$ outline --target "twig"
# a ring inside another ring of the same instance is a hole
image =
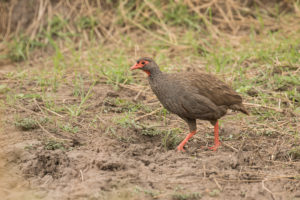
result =
[[[204,163],[203,165],[203,175],[205,179],[207,175],[206,172],[206,167]]]
[[[162,19],[162,15],[159,11],[155,6],[155,5],[151,3],[147,0],[143,1],[150,7],[157,16],[160,22],[161,23],[158,23],[164,30],[168,35],[170,43],[171,42],[177,44],[177,40],[176,37],[170,30]]]
[[[73,140],[68,139],[64,139],[55,137],[55,136],[48,131],[36,120],[36,122],[41,129],[51,137],[58,140],[71,141]]]
[[[83,174],[82,170],[80,170],[81,178],[82,183],[84,180]]]
[[[284,112],[284,110],[277,108],[263,105],[251,103],[244,103],[242,104],[254,107],[260,107],[269,109],[274,110],[278,112]]]
[[[243,147],[244,147],[246,141],[244,137],[243,136],[243,140],[242,143],[239,148],[238,151],[239,152],[241,152]]]
[[[39,116],[45,116],[41,114],[33,111],[24,107],[18,105],[14,105],[6,104],[7,106],[14,107],[16,109],[17,108],[31,113]]]
[[[262,181],[264,180],[261,178],[254,179],[248,180],[230,179],[226,179],[215,177],[216,180],[221,181],[226,183],[231,182],[240,182],[253,183],[257,183]],[[150,181],[153,183],[170,184],[188,184],[199,183],[199,180],[185,181],[166,181],[160,180],[158,181]],[[269,180],[274,180],[284,178],[294,178],[296,175],[292,176],[287,176],[271,177],[267,179]],[[136,183],[149,183],[149,181],[144,181],[135,179],[131,179],[130,181]],[[267,180],[265,179],[264,179],[265,182]],[[295,179],[295,181],[299,181],[297,180]]]
[[[103,77],[112,82],[118,86],[131,90],[136,92],[140,92],[142,90],[135,87],[143,88],[141,89],[144,91],[146,91],[146,87],[140,85],[128,84],[119,83],[114,81],[104,73],[103,72]]]
[[[150,116],[156,113],[162,109],[161,107],[155,110],[150,113],[140,116],[134,119],[136,121],[142,120],[141,119],[146,117],[149,116]]]
[[[124,9],[124,5],[128,2],[126,1],[125,1],[121,3],[120,6],[121,16],[122,14],[123,18],[135,26],[151,35],[157,39],[162,41],[170,45],[174,45],[173,43],[156,34],[149,30],[145,28],[145,27],[131,19],[127,17],[127,15],[123,12],[125,12]]]
[[[236,152],[239,152],[239,150],[223,142],[222,144],[226,147],[230,148],[231,149]]]
[[[7,25],[6,32],[3,38],[5,39],[2,41],[7,41],[10,33],[11,28],[11,24],[13,11],[15,4],[17,4],[17,2],[12,2],[12,4],[9,9],[8,16]]]
[[[222,187],[220,185],[214,176],[213,179],[215,183],[220,190],[221,191],[223,191]]]
[[[98,115],[96,115],[99,120],[104,124],[106,124],[108,123],[104,120]]]
[[[34,103],[38,106],[39,110],[45,115],[44,111],[43,110],[39,105],[35,98],[33,98]]]
[[[136,101],[143,91],[144,90],[140,90],[136,96],[134,97],[134,101]]]
[[[56,112],[49,109],[43,106],[42,107],[42,108],[53,114],[62,118],[63,118],[65,117],[61,115]]]
[[[264,184],[265,180],[262,180],[261,184],[262,182],[262,188],[271,194],[272,199],[275,200],[275,198],[273,192],[268,189]]]
[[[131,87],[134,85],[128,85],[120,83],[116,83],[118,86],[128,89],[138,92],[141,90],[139,89],[138,89],[134,87]],[[145,91],[146,87],[141,88]]]
[[[45,186],[52,178],[52,176],[47,177],[49,178],[40,186]]]
[[[276,144],[273,151],[271,155],[271,159],[273,162],[276,157],[276,155],[278,151],[278,144],[280,140],[279,137],[276,142]]]

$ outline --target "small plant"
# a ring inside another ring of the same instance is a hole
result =
[[[54,16],[49,22],[49,27],[50,25],[49,32],[45,34],[51,37],[51,38],[56,37],[63,37],[68,35],[69,34],[64,32],[64,28],[67,26],[68,22],[68,21],[59,16]]]
[[[28,56],[28,41],[24,39],[20,38],[22,39],[15,39],[9,46],[9,50],[8,57],[13,61],[18,62],[24,60],[26,60]]]
[[[3,94],[8,92],[9,90],[10,92],[10,88],[5,84],[0,84],[0,94]]]
[[[38,128],[38,123],[36,122],[37,121],[31,118],[21,118],[23,119],[19,119],[15,121],[15,126],[19,128],[24,131],[26,131]]]
[[[58,149],[65,150],[65,147],[63,143],[61,142],[60,142],[53,140],[49,140],[51,141],[47,141],[44,145],[44,149],[49,150],[54,150]]]
[[[160,192],[152,190],[150,190],[138,187],[135,187],[135,191],[138,192],[142,192],[147,195],[149,195],[153,198],[154,198],[160,194]]]
[[[27,37],[22,35],[17,38],[16,38],[9,44],[8,49],[8,56],[12,61],[19,62],[28,59],[30,51],[38,47],[41,47],[46,46],[36,40],[31,40]]]
[[[159,130],[155,128],[151,127],[152,128],[143,127],[142,131],[141,132],[142,136],[143,135],[154,137],[152,136],[160,135],[162,132]]]
[[[172,199],[175,200],[197,200],[202,198],[202,195],[199,193],[176,193],[172,195]]]
[[[26,146],[25,145],[24,149],[29,151],[30,150],[36,149],[36,147],[31,144]]]
[[[72,125],[68,123],[68,124],[61,125],[60,128],[64,131],[69,132],[74,134],[78,132],[79,130],[78,126],[72,126]]]
[[[93,83],[90,87],[86,94],[82,93],[81,96],[81,101],[79,105],[78,106],[76,105],[65,106],[65,107],[69,112],[70,116],[73,117],[75,116],[76,117],[80,115],[84,109],[83,107],[87,100],[90,98],[91,94],[92,91],[94,87],[96,82],[93,82]]]
[[[163,137],[162,138],[162,143],[165,149],[167,150],[174,149],[182,140],[182,139],[179,135],[181,131],[180,129],[176,128],[174,129],[173,129],[165,131],[162,132]]]
[[[123,116],[119,117],[117,117],[113,118],[113,121],[117,124],[122,126],[123,127],[137,127],[137,125],[133,118],[132,117],[131,113],[125,113]]]
[[[122,111],[127,111],[134,112],[138,110],[139,110],[142,105],[140,104],[136,104],[132,102],[125,99],[117,98],[114,99],[114,104],[117,106],[122,107]]]
[[[84,89],[83,85],[84,87],[83,82],[84,84],[81,74],[77,74],[77,72],[75,72],[75,78],[73,80],[74,87],[73,91],[73,95],[76,97],[82,97],[80,96],[84,95]]]
[[[210,193],[209,191],[209,196],[214,197],[219,196],[220,192],[220,190],[216,189],[212,190]]]

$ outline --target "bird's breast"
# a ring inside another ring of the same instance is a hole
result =
[[[150,85],[152,90],[164,107],[171,112],[176,113],[176,107],[178,106],[179,102],[180,92],[180,88],[177,86],[169,82],[165,81],[162,79],[154,81],[149,80]]]

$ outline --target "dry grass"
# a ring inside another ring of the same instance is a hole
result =
[[[119,35],[132,33],[135,30],[139,30],[149,35],[170,45],[178,45],[178,30],[174,29],[177,25],[190,23],[194,28],[199,29],[215,38],[219,38],[225,33],[232,35],[236,35],[246,33],[251,29],[259,32],[264,20],[267,30],[275,30],[280,29],[281,24],[278,20],[278,16],[288,13],[295,13],[299,18],[299,10],[296,1],[278,1],[246,0],[242,1],[232,0],[228,1],[218,0],[211,1],[207,0],[195,1],[191,0],[177,1],[132,1],[114,1],[86,0],[83,2],[80,0],[69,1],[33,0],[29,1],[23,0],[20,1],[12,0],[0,3],[1,16],[0,31],[3,41],[8,41],[21,33],[24,36],[29,37],[30,40],[36,39],[44,31],[50,34],[54,24],[53,20],[56,16],[58,23],[61,19],[65,25],[58,32],[65,33],[70,33],[71,35],[82,34],[85,43],[89,43],[91,33],[101,42],[120,42]],[[37,39],[42,43],[48,43],[49,38],[46,37]],[[168,22],[175,17],[183,21],[174,21],[175,25]],[[174,14],[179,16],[169,16],[170,12]],[[185,18],[187,14],[192,18]],[[2,43],[1,50],[5,49]]]

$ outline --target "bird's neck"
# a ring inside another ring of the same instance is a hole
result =
[[[159,68],[155,68],[153,69],[149,70],[151,71],[145,71],[148,75],[149,78],[154,78],[162,74],[162,73]]]

